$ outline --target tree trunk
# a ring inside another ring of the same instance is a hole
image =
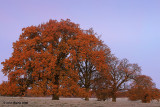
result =
[[[89,101],[89,97],[85,97],[85,101]]]
[[[89,101],[89,96],[88,95],[85,97],[85,101]],[[89,92],[89,88],[86,88],[86,93],[88,94]]]
[[[143,103],[150,103],[150,100],[152,100],[148,98],[148,94],[146,94],[142,100]]]
[[[55,75],[55,82],[54,83],[57,87],[56,86],[56,90],[57,91],[53,92],[52,96],[52,100],[59,100],[59,94],[58,96],[59,86],[59,75]]]
[[[112,95],[112,102],[116,102],[116,96],[117,98],[116,94],[117,92],[116,83],[113,87],[112,93],[111,97]]]
[[[52,94],[52,100],[59,100],[59,96],[56,94]]]
[[[117,91],[113,90],[112,95],[112,102],[116,102],[116,92]]]
[[[112,95],[112,102],[116,102],[116,96],[114,95]]]

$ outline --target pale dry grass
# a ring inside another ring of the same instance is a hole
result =
[[[51,100],[51,97],[4,97],[0,96],[0,107],[160,107],[160,102],[154,101],[153,101],[150,103],[144,104],[146,103],[142,103],[139,101],[128,101],[128,99],[126,98],[119,98],[118,97],[117,102],[111,102],[111,100],[105,101],[97,101],[96,98],[91,98],[90,101],[84,101],[83,99],[79,98],[59,98],[61,99],[57,101]],[[28,104],[3,104],[6,103],[19,103],[17,102],[21,103],[24,102],[28,102]]]

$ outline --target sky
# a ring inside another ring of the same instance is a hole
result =
[[[142,74],[150,76],[156,84],[157,88],[160,88],[160,26],[160,0],[0,0],[0,62],[10,58],[13,51],[12,47],[12,43],[18,40],[19,36],[22,32],[22,28],[47,22],[50,19],[55,19],[59,21],[62,19],[69,19],[73,22],[79,24],[82,29],[86,29],[93,28],[95,32],[99,35],[101,35],[101,39],[109,46],[112,52],[116,56],[121,59],[126,58],[132,63],[137,63],[142,69]],[[0,72],[0,78],[0,83],[7,80],[7,77],[4,76],[2,72]],[[0,71],[4,67],[0,63]]]

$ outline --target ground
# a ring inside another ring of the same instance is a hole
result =
[[[111,102],[111,99],[107,101],[97,101],[96,98],[91,98],[90,101],[84,101],[83,99],[79,98],[60,98],[60,100],[56,101],[51,100],[51,97],[4,97],[0,96],[0,107],[160,107],[160,102],[154,101],[153,101],[150,103],[142,103],[139,101],[130,101],[126,98],[119,98],[118,97],[117,102]]]

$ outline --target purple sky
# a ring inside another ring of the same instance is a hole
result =
[[[160,26],[160,0],[44,0],[1,0],[0,3],[0,51],[0,62],[1,62],[10,57],[13,51],[12,47],[12,43],[18,40],[22,28],[33,25],[37,25],[41,23],[46,22],[50,19],[55,19],[57,20],[69,18],[74,22],[80,24],[81,28],[86,29],[91,27],[100,35],[102,35],[101,39],[111,48],[112,53],[116,55],[119,58],[126,58],[132,63],[138,63],[142,68],[142,74],[144,74],[152,77],[158,88],[160,88]],[[0,75],[0,83],[8,78],[5,78],[1,72]],[[0,65],[0,70],[2,69],[2,65]]]

